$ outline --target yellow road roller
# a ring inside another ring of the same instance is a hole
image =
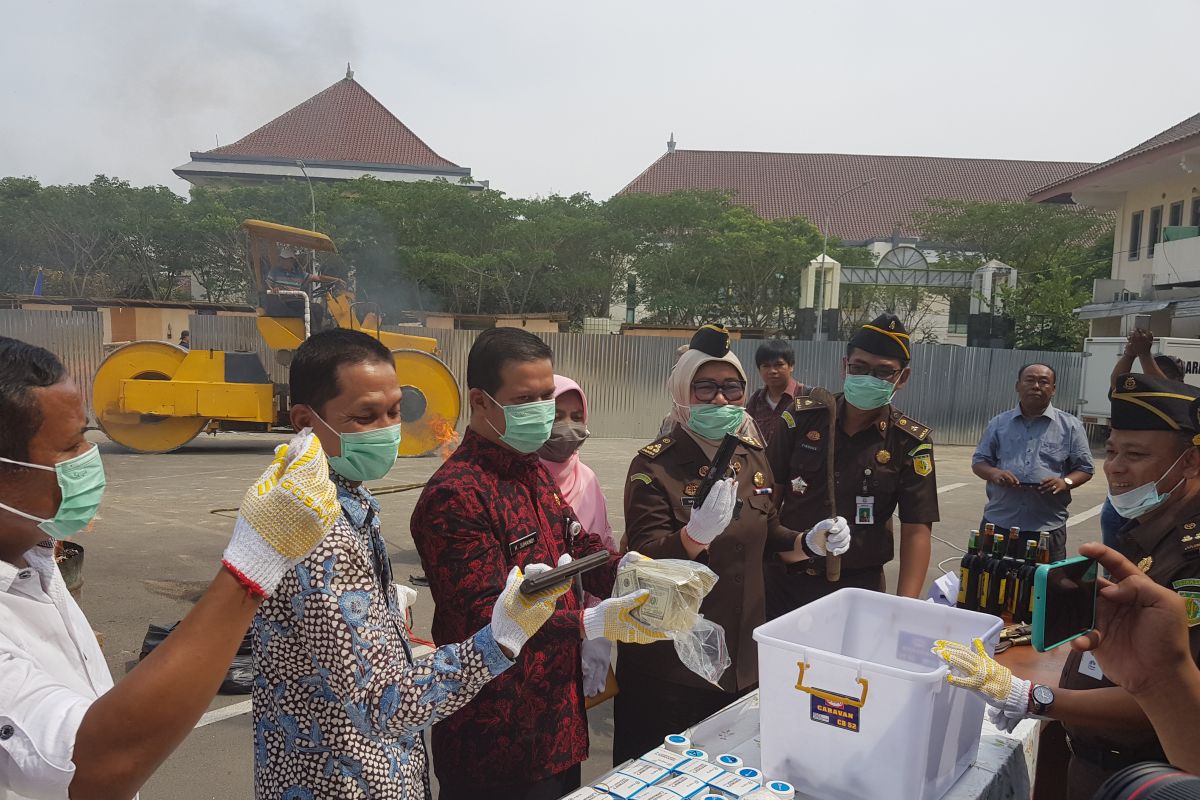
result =
[[[381,330],[376,312],[359,317],[356,299],[340,280],[316,274],[312,260],[304,261],[311,252],[337,252],[333,241],[325,234],[258,220],[246,220],[242,226],[248,237],[248,255],[257,295],[257,328],[278,362],[287,365],[295,349],[312,333],[333,326],[363,331],[377,338],[391,350],[403,392],[401,457],[430,453],[452,438],[462,408],[457,380],[437,354],[435,339]],[[131,450],[146,453],[167,453],[184,445],[205,429],[252,431],[288,428],[287,386],[273,384],[257,353],[183,348],[163,341],[136,341],[111,352],[97,370],[93,384],[93,406],[99,426],[111,440]]]

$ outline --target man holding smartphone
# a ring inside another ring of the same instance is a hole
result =
[[[1200,389],[1160,378],[1131,374],[1119,377],[1110,396],[1112,412],[1104,469],[1113,506],[1129,521],[1118,534],[1118,550],[1154,582],[1181,595],[1188,609],[1188,637],[1192,660],[1200,659]],[[1069,800],[1086,800],[1114,773],[1139,762],[1167,760],[1150,722],[1134,696],[1111,680],[1093,655],[1076,649],[1068,656],[1057,688],[1029,684],[983,654],[955,645],[941,648],[952,667],[954,683],[982,692],[991,706],[988,719],[1009,730],[1028,715],[1060,720],[1066,729],[1072,754],[1068,774]]]

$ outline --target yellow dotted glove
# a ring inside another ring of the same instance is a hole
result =
[[[524,572],[514,565],[508,574],[505,586],[493,608],[491,626],[494,639],[515,657],[527,642],[551,616],[559,598],[571,588],[571,582],[567,581],[531,595],[524,595],[519,588],[523,580],[551,569],[547,564],[532,564]]]
[[[1019,720],[1028,714],[1030,682],[1014,677],[1009,669],[1000,664],[988,655],[982,640],[976,638],[970,647],[953,641],[937,640],[931,650],[933,654],[943,659],[950,668],[946,679],[950,684],[981,693],[991,706],[1000,710],[1007,718]]]
[[[626,643],[647,644],[666,639],[666,633],[642,623],[634,616],[634,612],[646,603],[649,598],[649,592],[643,589],[620,597],[603,600],[599,605],[585,610],[583,614],[583,623],[585,639],[606,638],[610,640]]]
[[[335,486],[329,476],[329,465],[316,436],[306,429],[287,444],[279,446],[270,465],[247,491],[242,502],[231,540],[225,552],[223,562],[251,591],[265,597],[272,593],[284,575],[309,554],[332,527],[341,513]]]

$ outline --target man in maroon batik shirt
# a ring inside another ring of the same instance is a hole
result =
[[[482,332],[469,353],[467,374],[471,416],[463,442],[428,482],[414,510],[410,527],[436,604],[432,630],[435,642],[459,642],[486,623],[511,567],[537,562],[559,563],[565,553],[575,558],[606,549],[599,537],[581,529],[550,475],[541,466],[535,451],[548,439],[554,415],[553,351],[536,336],[520,329],[497,328]],[[662,636],[631,621],[628,613],[646,599],[632,594],[584,611],[573,592],[562,597],[553,616],[522,650],[513,667],[485,687],[467,706],[432,729],[433,761],[443,800],[554,800],[580,786],[580,764],[588,756],[588,735],[582,688],[581,640],[601,637],[629,641],[651,641]],[[583,574],[583,588],[597,597],[609,598],[619,563],[615,555],[606,566]]]
[[[788,410],[796,398],[807,393],[806,387],[794,379],[795,352],[787,342],[779,339],[766,342],[758,347],[755,356],[756,365],[764,386],[753,393],[745,404],[746,411],[754,420],[765,440],[768,444],[779,427],[782,414]]]

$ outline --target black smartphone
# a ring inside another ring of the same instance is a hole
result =
[[[1032,643],[1035,650],[1042,652],[1055,648],[1091,631],[1095,625],[1096,603],[1098,587],[1098,569],[1096,560],[1080,556],[1039,566],[1035,575],[1034,612],[1032,630]]]
[[[575,576],[608,563],[611,556],[607,551],[599,551],[574,560],[567,564],[524,579],[520,586],[521,594],[532,595],[557,585],[571,581]]]

